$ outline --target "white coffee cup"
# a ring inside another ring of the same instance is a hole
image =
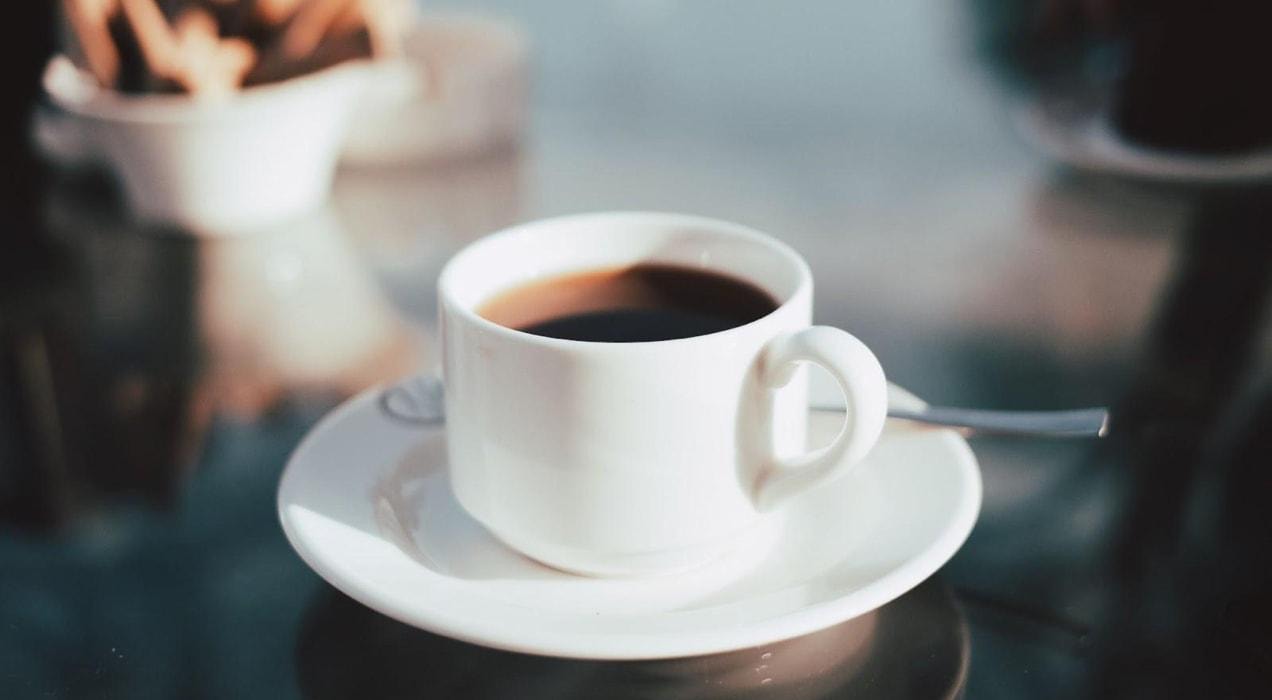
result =
[[[811,325],[812,280],[809,268],[795,251],[773,238],[735,224],[684,215],[620,212],[570,216],[520,225],[479,240],[458,253],[442,270],[439,287],[450,476],[456,497],[466,511],[508,545],[537,560],[565,570],[595,575],[642,575],[689,568],[746,543],[770,512],[792,497],[847,473],[875,445],[885,420],[887,386],[880,363],[866,346],[842,329]],[[538,336],[502,326],[480,316],[477,310],[493,296],[527,282],[563,274],[642,262],[675,264],[733,276],[763,288],[779,302],[778,308],[760,319],[716,333],[673,340],[627,343],[586,342]],[[804,453],[808,390],[800,362],[820,364],[839,382],[847,407],[844,429],[830,445]]]

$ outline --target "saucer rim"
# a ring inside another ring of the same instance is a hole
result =
[[[1167,183],[1232,184],[1257,182],[1272,179],[1272,147],[1263,147],[1236,154],[1206,154],[1172,150],[1137,144],[1122,137],[1112,125],[1107,101],[1102,100],[1073,120],[1057,119],[1052,103],[1059,94],[1044,94],[1044,96],[1017,100],[1013,110],[1013,121],[1019,133],[1043,153],[1059,162],[1079,170]]]
[[[316,438],[352,414],[374,407],[387,384],[363,391],[340,405],[318,421],[293,450],[280,477],[276,503],[280,525],[291,547],[312,570],[340,592],[382,614],[413,627],[461,641],[517,653],[584,660],[629,661],[692,657],[731,652],[795,638],[859,617],[898,598],[925,581],[951,559],[972,532],[981,507],[983,487],[979,465],[967,441],[952,429],[905,427],[938,435],[953,464],[962,473],[955,512],[938,536],[908,560],[860,588],[835,598],[734,627],[715,627],[691,634],[625,634],[618,632],[587,634],[556,633],[549,629],[518,630],[509,635],[509,627],[484,621],[478,624],[460,614],[448,614],[444,609],[404,609],[379,591],[375,582],[353,573],[329,566],[295,529],[288,516],[286,495],[293,489],[299,468]],[[443,430],[444,423],[413,430]]]

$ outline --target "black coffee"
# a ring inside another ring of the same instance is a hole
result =
[[[494,323],[537,335],[563,339],[600,342],[643,342],[691,337],[726,330],[758,319],[777,309],[778,303],[763,290],[747,282],[722,274],[670,264],[640,264],[633,266],[579,272],[536,281],[508,290],[487,301],[477,312]]]

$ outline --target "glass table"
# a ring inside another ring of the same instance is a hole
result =
[[[243,238],[199,239],[133,220],[104,176],[52,169],[37,188],[40,235],[12,236],[0,288],[0,697],[252,698],[325,697],[830,697],[945,698],[1241,696],[1272,685],[1272,526],[1266,506],[1272,458],[1272,342],[1268,324],[1272,263],[1272,198],[1266,189],[1170,186],[1063,170],[1039,156],[1012,128],[1013,100],[977,51],[975,4],[810,2],[796,10],[763,2],[697,2],[462,3],[519,18],[536,46],[531,122],[521,145],[418,168],[342,170],[328,205],[274,230]],[[287,546],[274,511],[275,486],[288,454],[325,411],[365,388],[437,366],[434,280],[443,262],[468,241],[512,222],[603,208],[684,211],[738,221],[775,234],[805,254],[817,278],[816,320],[849,329],[877,351],[891,379],[935,403],[1009,410],[1114,405],[1113,433],[1099,443],[973,437],[986,488],[981,519],[962,551],[932,579],[876,612],[800,639],[720,656],[652,662],[581,662],[492,651],[421,632],[375,613],[326,586]]]

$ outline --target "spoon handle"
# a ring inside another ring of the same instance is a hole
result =
[[[1104,407],[1057,411],[999,411],[944,407],[928,407],[920,410],[889,408],[888,415],[893,418],[966,429],[978,432],[1004,434],[1079,438],[1102,437],[1108,433],[1109,411]]]

